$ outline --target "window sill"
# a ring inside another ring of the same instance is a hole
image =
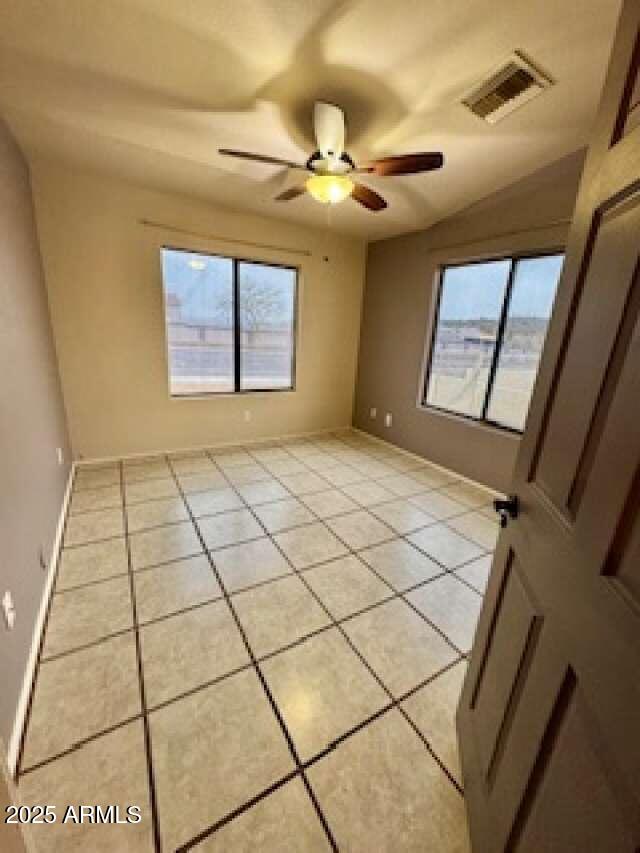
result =
[[[281,389],[264,389],[248,390],[233,392],[218,392],[187,394],[168,394],[169,401],[207,401],[223,399],[239,399],[249,397],[269,397],[275,394],[279,395],[294,394],[297,392],[297,388],[285,388]]]
[[[438,416],[470,426],[483,429],[491,432],[513,437],[515,439],[521,439],[523,434],[522,431],[487,420],[482,420],[459,413],[429,405],[418,403],[416,408],[421,412]]]

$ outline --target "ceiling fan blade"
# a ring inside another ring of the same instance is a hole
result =
[[[306,186],[298,186],[296,187],[291,187],[285,190],[275,197],[275,201],[288,201],[296,198],[306,193]]]
[[[440,152],[423,152],[380,158],[363,164],[357,171],[362,171],[382,177],[387,176],[416,174],[441,168],[444,163],[444,155]]]
[[[314,114],[313,119],[315,136],[319,151],[325,157],[331,155],[338,159],[344,150],[345,136],[345,121],[344,114],[341,108],[335,105],[323,102],[316,102],[314,106]]]
[[[265,155],[223,148],[224,149],[218,149],[218,153],[223,155],[265,164],[298,169],[304,169],[305,166],[294,162]]]
[[[386,201],[375,191],[359,183],[355,183],[354,188],[351,194],[352,198],[370,211],[377,212],[384,209],[388,206]]]

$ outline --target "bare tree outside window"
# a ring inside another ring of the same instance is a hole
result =
[[[294,329],[297,277],[295,269],[170,249],[162,249],[162,258],[170,390],[172,395],[187,395],[248,390],[279,390],[293,387]],[[235,317],[236,298],[240,309]]]
[[[293,385],[292,369],[294,338],[294,320],[296,273],[293,269],[241,262],[239,266],[239,288],[241,351],[241,385],[242,389],[289,388]]]

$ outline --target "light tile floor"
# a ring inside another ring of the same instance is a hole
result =
[[[143,822],[129,825],[60,824],[30,827],[35,850],[166,851],[426,851],[465,853],[469,850],[453,719],[499,528],[490,510],[492,494],[420,459],[350,430],[334,434],[81,467],[77,472],[20,763],[19,794],[24,804],[80,805],[140,806]]]

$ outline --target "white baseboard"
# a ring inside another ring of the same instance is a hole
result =
[[[7,765],[11,778],[15,777],[23,729],[26,718],[44,625],[51,595],[61,549],[64,527],[74,474],[77,467],[106,463],[123,459],[131,459],[163,454],[161,450],[155,453],[137,453],[111,457],[84,459],[72,463],[58,521],[48,572],[33,632],[32,641],[7,753]],[[349,430],[359,433],[375,442],[392,448],[410,457],[424,462],[424,458],[395,444],[352,425],[340,426],[301,433],[222,443],[176,449],[163,453],[183,453],[242,445],[256,445],[275,440],[305,438]],[[460,479],[482,486],[466,477],[457,473]],[[449,470],[442,466],[432,463],[443,471]],[[492,492],[488,487],[484,486],[487,491]]]
[[[65,520],[72,487],[75,463],[72,463],[67,482],[59,516],[46,579],[33,631],[32,640],[15,716],[14,723],[7,750],[7,770],[13,779],[16,775],[23,729],[25,724],[33,682],[37,665],[41,640],[52,591],[62,544]]]
[[[444,466],[418,454],[401,447],[393,443],[388,440],[367,432],[359,427],[351,426],[352,430],[380,444],[390,447],[408,457],[423,462],[427,462],[434,467],[444,473],[448,474],[452,473],[452,469],[447,468]],[[456,471],[453,471],[456,477],[465,482],[482,489],[488,493],[492,497],[499,494],[496,490],[484,484],[470,478]]]
[[[77,460],[72,463],[60,511],[46,579],[33,631],[32,640],[7,752],[7,770],[11,777],[15,779],[23,730],[26,719],[44,626],[51,596],[61,548],[65,522],[75,470],[79,467],[107,463],[124,459],[132,459],[171,453],[185,453],[217,448],[235,446],[241,443],[245,445],[256,445],[282,438],[293,439],[328,434],[351,427],[347,425],[300,433],[255,439],[181,448],[168,451],[144,452],[111,457],[106,457]]]
[[[329,427],[305,432],[275,435],[252,439],[238,439],[226,442],[153,451],[139,452],[113,456],[82,458],[75,461],[77,467],[107,464],[122,460],[139,459],[156,456],[201,452],[207,450],[217,450],[231,447],[259,445],[273,441],[293,440],[329,434],[353,428],[350,424],[345,426]]]

